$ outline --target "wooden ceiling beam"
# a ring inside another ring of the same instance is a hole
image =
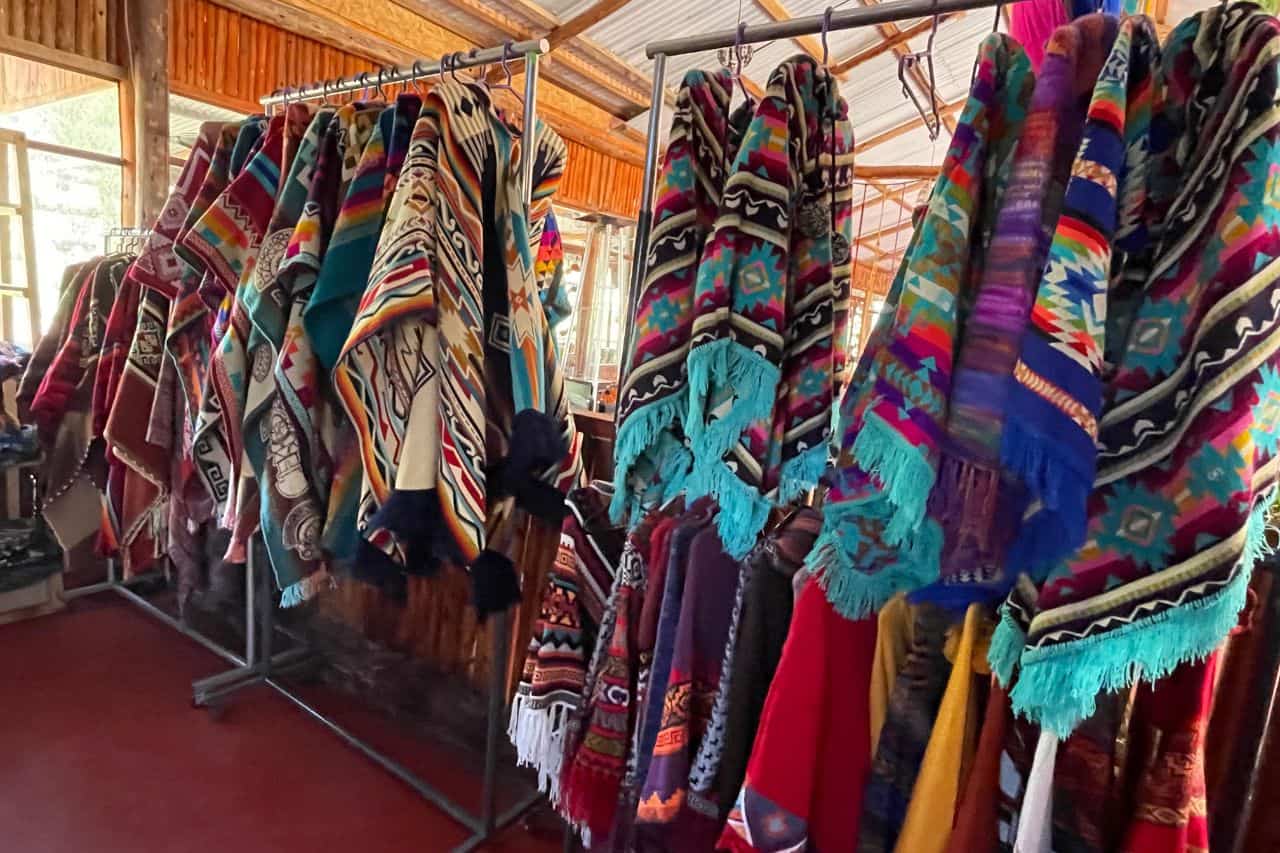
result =
[[[555,25],[548,33],[546,37],[553,49],[575,38],[627,5],[631,0],[599,0],[596,3],[563,23]]]
[[[939,171],[939,166],[927,164],[919,165],[893,165],[885,166],[865,165],[854,165],[854,176],[855,180],[861,179],[873,183],[880,181],[910,180],[914,181],[931,180],[936,177]]]
[[[911,39],[928,32],[932,25],[931,19],[914,24],[898,32],[894,37],[881,41],[832,64],[831,69],[837,76],[845,73],[889,51],[898,46],[906,43]],[[963,11],[943,16],[943,20],[963,16]]]
[[[914,207],[908,204],[901,198],[905,193],[900,195],[879,181],[872,179],[867,179],[867,183],[880,193],[880,199],[885,202],[891,201],[896,204],[908,213],[913,213]]]
[[[855,153],[866,151],[893,140],[920,127],[924,126],[925,122],[923,118],[917,116],[895,127],[890,128],[855,146]],[[948,117],[962,108],[967,100],[967,95],[951,103],[940,106],[939,110],[940,114]]]
[[[312,39],[321,43],[367,57],[378,64],[393,65],[409,62],[417,58],[404,48],[378,36],[353,29],[333,20],[310,14],[282,0],[211,0],[217,5],[258,21],[270,24],[282,30]]]
[[[556,52],[553,63],[548,63],[547,77],[558,82],[562,79],[553,68],[557,63],[564,69],[594,82],[624,101],[639,107],[647,107],[650,95],[648,90],[606,71],[602,65],[585,59],[572,52]],[[504,34],[510,38],[523,40],[543,37],[543,32],[527,22],[509,14],[502,8],[485,0],[445,0],[444,5]],[[399,6],[429,20],[435,20],[473,42],[482,40],[483,35],[461,25],[453,18],[444,21],[440,14],[441,4],[420,0],[392,0]]]
[[[780,0],[754,0],[755,4],[774,22],[784,22],[789,20],[793,17]],[[803,35],[794,37],[792,41],[805,53],[815,61],[821,63],[823,59],[823,53],[821,45],[817,39],[812,36]]]

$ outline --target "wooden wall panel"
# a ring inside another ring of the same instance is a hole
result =
[[[244,112],[257,111],[260,96],[284,86],[377,70],[378,62],[252,18],[206,0],[172,0],[170,46],[171,89],[178,94]],[[568,167],[555,201],[587,211],[634,219],[639,202],[643,171],[637,166],[568,138]],[[0,0],[1,5],[21,0]]]
[[[123,0],[0,0],[0,36],[7,36],[37,45],[116,65],[124,64],[124,44],[117,27],[123,13]]]
[[[566,140],[568,148],[566,172],[555,198],[556,202],[568,205],[590,212],[599,212],[630,219],[636,217],[644,174],[641,168],[574,141]]]

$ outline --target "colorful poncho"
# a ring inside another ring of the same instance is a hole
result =
[[[1033,80],[1027,58],[1015,41],[995,33],[983,41],[971,90],[925,214],[914,235],[884,311],[841,404],[842,449],[833,471],[824,511],[824,529],[805,567],[819,573],[830,601],[844,615],[856,619],[878,608],[898,591],[924,586],[937,578],[942,531],[925,514],[925,503],[940,463],[961,304],[971,281],[1002,190],[1002,180],[1027,111]]]
[[[167,358],[164,345],[171,300],[178,296],[186,268],[173,249],[208,172],[220,128],[204,124],[174,190],[154,226],[141,254],[126,274],[125,287],[140,289],[139,306],[133,338],[104,427],[104,436],[113,453],[129,469],[124,473],[117,540],[126,569],[134,570],[146,567],[166,547],[167,505],[173,456],[172,415],[176,382],[160,382]]]
[[[500,487],[520,500],[533,471],[542,468],[554,482],[572,430],[549,330],[536,290],[528,220],[518,196],[514,141],[483,88],[444,83],[425,98],[375,256],[373,273],[334,373],[338,394],[359,438],[363,475],[362,537],[397,570],[424,571],[443,559],[471,566],[477,605],[483,613],[502,608],[520,597],[510,558],[486,549],[489,515]],[[541,123],[536,130],[533,211],[544,210],[563,170],[564,142]],[[549,502],[559,511],[563,497],[553,489]]]
[[[246,454],[259,487],[260,527],[284,607],[306,601],[327,584],[329,576],[321,558],[320,537],[323,524],[323,508],[313,500],[307,481],[317,473],[304,468],[303,458],[284,425],[283,405],[278,396],[273,368],[285,335],[289,295],[278,273],[316,174],[320,143],[332,120],[335,110],[322,109],[313,114],[301,104],[289,108],[285,141],[292,157],[258,256],[252,287],[245,288],[242,295],[247,317],[252,325],[246,347],[246,360],[251,367],[245,399],[244,434]]]
[[[517,751],[518,763],[537,768],[540,786],[548,792],[554,805],[559,799],[559,788],[570,731],[570,719],[580,711],[587,675],[587,664],[591,658],[624,545],[626,532],[608,522],[607,510],[612,488],[598,482],[572,492],[565,498],[569,511],[564,521],[555,562],[548,575],[532,637],[525,656],[523,672],[512,706],[508,734]]]
[[[618,397],[613,517],[620,521],[653,480],[661,486],[658,497],[679,492],[691,461],[681,426],[688,407],[686,361],[692,336],[694,285],[704,243],[714,227],[728,166],[733,162],[726,151],[732,79],[727,71],[712,73],[695,70],[687,73],[677,96],[654,207],[643,288],[637,301],[630,366]],[[750,117],[746,110],[736,115]]]
[[[1184,661],[1201,659],[1214,650],[1237,621],[1255,559],[1266,549],[1265,528],[1280,464],[1280,228],[1274,213],[1280,200],[1272,175],[1280,161],[1280,116],[1276,112],[1280,22],[1246,4],[1208,10],[1183,22],[1173,33],[1160,63],[1167,99],[1153,124],[1152,205],[1161,214],[1149,282],[1128,331],[1126,347],[1105,392],[1111,403],[1100,422],[1098,472],[1088,507],[1088,537],[1081,551],[1054,570],[1033,608],[1017,597],[1006,604],[992,647],[992,668],[1007,684],[1015,664],[1020,668],[1012,696],[1015,709],[1063,736],[1092,713],[1097,693],[1163,677]]]
[[[1025,518],[1007,558],[1010,570],[1050,565],[1076,551],[1085,538],[1086,504],[1096,470],[1095,444],[1101,405],[1109,283],[1123,275],[1124,248],[1142,241],[1144,230],[1138,220],[1146,187],[1151,116],[1156,88],[1152,76],[1159,46],[1148,18],[1125,18],[1095,88],[1046,266],[1010,384],[1001,453],[1006,475],[1016,477],[1040,506]],[[1113,242],[1122,248],[1113,266]]]
[[[833,79],[809,58],[801,57],[783,63],[774,73],[745,136],[725,188],[720,213],[697,274],[692,347],[688,358],[690,395],[687,431],[692,441],[694,465],[688,484],[690,496],[713,494],[721,507],[716,522],[728,554],[739,560],[752,548],[773,503],[786,503],[815,486],[827,462],[835,374],[843,369],[843,336],[848,292],[853,133]]]
[[[1045,60],[1038,74],[1029,112],[1015,152],[1013,165],[957,357],[946,425],[943,461],[930,499],[933,514],[945,531],[942,564],[946,575],[995,573],[1002,562],[1004,548],[1025,502],[1018,490],[1001,483],[1001,441],[1011,383],[1075,155],[1080,141],[1090,95],[1118,28],[1116,19],[1092,14],[1058,30],[1050,41]]]
[[[349,448],[334,444],[337,412],[332,389],[315,355],[313,345],[304,325],[304,313],[324,261],[339,212],[362,155],[384,106],[380,104],[352,103],[338,109],[321,142],[311,186],[301,216],[288,245],[276,280],[286,294],[287,323],[273,371],[280,407],[272,412],[273,445],[285,446],[308,476],[286,503],[277,502],[277,517],[311,513],[310,506],[319,507],[323,518],[321,547],[338,567],[348,567],[355,554],[356,534],[349,519],[345,525],[328,525],[329,518],[347,518],[344,511],[353,480],[358,488],[359,463]]]

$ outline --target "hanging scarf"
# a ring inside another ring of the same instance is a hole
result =
[[[64,269],[60,284],[57,304],[48,328],[35,344],[20,381],[16,399],[16,403],[21,420],[30,421],[30,410],[31,404],[69,332],[70,324],[80,293],[82,282],[87,269],[95,261],[87,264],[71,264]],[[39,437],[46,438],[47,434]]]
[[[925,502],[936,478],[951,382],[951,366],[965,288],[974,276],[1011,154],[1023,122],[1033,82],[1025,53],[1009,38],[994,33],[983,41],[971,90],[929,203],[893,285],[892,295],[841,403],[842,444],[824,509],[824,530],[805,566],[820,574],[830,602],[851,619],[875,611],[896,592],[925,585],[937,577],[942,535],[935,521],[925,517]]]
[[[313,344],[304,326],[304,311],[323,265],[335,224],[365,148],[383,110],[382,104],[353,103],[340,106],[321,141],[309,194],[277,275],[277,285],[286,291],[287,322],[274,366],[274,377],[280,406],[272,411],[273,445],[289,448],[301,470],[308,472],[305,491],[296,490],[278,510],[286,518],[295,511],[304,517],[318,506],[322,519],[321,550],[338,566],[348,568],[355,554],[356,531],[344,512],[353,482],[358,484],[358,462],[348,447],[334,445],[337,412],[330,385],[315,356]],[[328,524],[331,518],[343,518],[346,524]],[[309,591],[304,586],[297,591],[304,596]]]
[[[982,703],[982,687],[976,683],[988,676],[987,653],[992,626],[981,605],[969,605],[962,626],[952,630],[945,652],[952,666],[912,793],[908,809],[897,843],[898,849],[915,853],[943,853],[947,848],[951,828],[957,816],[960,795],[967,782],[965,775],[971,765],[976,748],[979,725],[978,709]]]
[[[658,517],[656,512],[636,526],[627,539],[601,625],[600,652],[589,669],[583,696],[585,701],[577,723],[566,739],[568,747],[560,790],[559,810],[572,825],[591,834],[594,839],[606,840],[614,823],[622,781],[627,771],[628,747],[634,728],[640,662],[636,653],[636,630],[646,594],[646,569],[644,555]]]
[[[612,488],[599,483],[571,492],[565,500],[569,510],[563,525],[556,560],[548,575],[513,705],[507,734],[516,748],[519,765],[537,768],[540,787],[548,791],[553,805],[559,801],[559,789],[566,753],[570,719],[584,699],[588,665],[625,540],[625,531],[610,525],[606,515]]]
[[[1020,492],[1001,485],[1001,442],[1012,378],[1072,165],[1081,137],[1088,100],[1115,35],[1117,21],[1093,14],[1059,30],[1050,41],[1015,154],[1011,173],[959,351],[946,425],[945,456],[930,500],[945,532],[942,562],[948,574],[992,572],[1002,564],[1002,549],[1022,508]]]
[[[172,395],[178,388],[171,382],[160,382],[165,360],[164,338],[171,302],[178,294],[187,268],[174,252],[174,245],[208,172],[220,128],[204,124],[175,188],[152,229],[141,254],[126,274],[125,287],[140,289],[140,303],[133,338],[104,427],[104,436],[116,457],[129,469],[125,472],[117,542],[126,566],[136,571],[149,565],[166,547],[165,537],[156,535],[167,527],[166,502],[169,494],[172,463]],[[162,428],[155,441],[148,435],[153,425]]]
[[[689,547],[686,578],[678,603],[678,615],[674,633],[670,673],[662,693],[661,713],[653,753],[645,778],[641,779],[636,823],[638,836],[647,843],[665,849],[704,850],[713,843],[720,824],[714,804],[690,791],[690,778],[705,737],[719,737],[710,731],[712,713],[723,672],[725,649],[730,639],[733,611],[739,594],[740,564],[724,553],[715,530],[705,528],[695,535]]]
[[[738,624],[728,684],[721,687],[727,706],[721,755],[714,771],[717,775],[715,786],[717,804],[722,820],[727,818],[745,778],[752,747],[789,630],[795,594],[792,588],[792,580],[816,538],[821,525],[821,516],[815,509],[803,508],[784,521],[748,557],[742,610]],[[693,791],[700,792],[699,785],[690,785]]]
[[[251,366],[245,398],[243,432],[246,456],[259,489],[259,525],[281,598],[281,606],[288,607],[310,599],[331,580],[319,549],[323,516],[306,481],[314,474],[302,467],[302,459],[283,422],[283,404],[279,401],[273,370],[285,333],[289,295],[279,276],[280,268],[315,177],[320,143],[334,116],[332,108],[313,112],[308,105],[294,104],[287,111],[284,149],[292,155],[255,265],[253,284],[242,292],[245,313],[251,324],[246,350],[246,362]]]
[[[654,479],[665,488],[657,494],[675,495],[680,489],[692,458],[683,442],[682,421],[688,406],[686,360],[692,335],[695,279],[704,243],[714,227],[729,162],[726,152],[732,79],[728,71],[708,72],[693,70],[687,73],[677,94],[673,118],[656,193],[643,287],[638,297],[629,367],[618,397],[616,422],[614,519],[621,520],[635,500],[645,498],[645,487]]]
[[[1169,93],[1153,141],[1153,190],[1157,206],[1165,209],[1149,280],[1107,394],[1115,402],[1100,421],[1098,475],[1089,501],[1088,541],[1070,561],[1058,565],[1038,598],[1038,614],[1015,597],[1006,603],[992,649],[993,668],[1007,684],[1015,661],[1022,667],[1011,695],[1016,709],[1063,735],[1092,713],[1097,693],[1163,677],[1183,661],[1200,659],[1216,648],[1237,620],[1253,564],[1266,549],[1264,531],[1276,480],[1280,394],[1280,321],[1277,315],[1280,231],[1273,222],[1274,184],[1268,176],[1280,153],[1280,118],[1272,110],[1277,88],[1280,23],[1245,6],[1233,6],[1196,15],[1175,29],[1161,62]]]
[[[549,208],[542,222],[542,226],[535,263],[535,272],[540,300],[547,318],[548,325],[553,331],[572,314],[573,307],[572,301],[564,280],[564,251],[560,232],[553,212]]]
[[[791,626],[760,721],[744,783],[716,848],[736,852],[783,853],[800,850],[847,851],[856,849],[862,812],[857,796],[865,780],[870,759],[866,702],[874,653],[876,625],[874,617],[852,622],[839,615],[825,598],[818,584],[809,582],[799,594]]]
[[[1152,78],[1159,44],[1147,18],[1125,18],[1095,87],[1083,134],[1042,279],[1010,384],[1001,453],[1006,475],[1018,478],[1040,507],[1024,519],[1009,554],[1010,570],[1050,565],[1074,552],[1084,542],[1086,521],[1085,508],[1096,470],[1097,421],[1101,414],[1108,282],[1113,278],[1113,243],[1123,249],[1142,239],[1141,223],[1133,219],[1142,209],[1140,195],[1145,192],[1149,133],[1155,89]]]
[[[692,341],[687,363],[690,391],[688,423],[695,462],[688,486],[691,495],[713,494],[721,505],[716,523],[728,554],[741,560],[755,543],[773,503],[787,503],[813,487],[826,464],[833,405],[833,376],[843,369],[844,341],[834,338],[847,307],[851,216],[852,130],[832,77],[808,57],[797,57],[776,69],[746,133],[725,188],[720,212],[697,275]]]

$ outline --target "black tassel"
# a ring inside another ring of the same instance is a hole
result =
[[[502,611],[522,600],[519,579],[513,562],[503,554],[485,549],[470,568],[473,594],[473,603],[481,620],[486,619],[488,615]]]

